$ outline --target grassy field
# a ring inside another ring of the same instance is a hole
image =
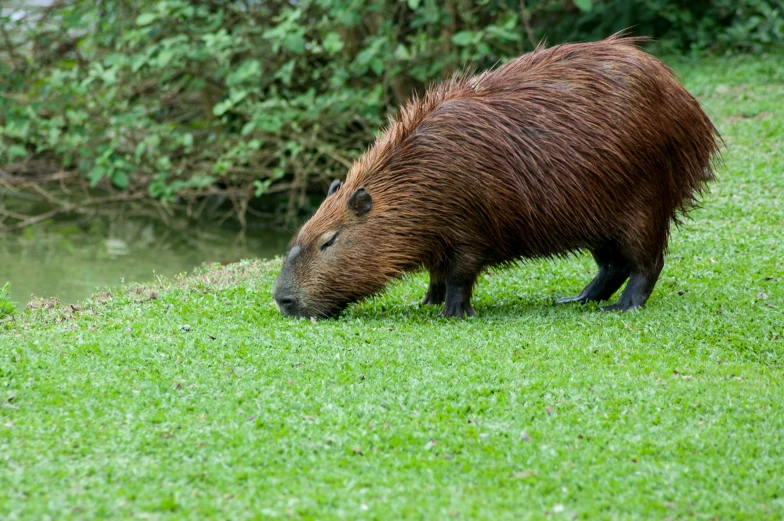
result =
[[[594,274],[590,258],[534,263],[482,276],[473,303],[479,316],[463,321],[439,319],[436,309],[416,305],[427,285],[423,276],[410,277],[382,295],[351,308],[340,319],[316,322],[283,319],[269,298],[278,263],[254,262],[208,268],[178,280],[112,290],[73,308],[40,301],[0,327],[0,519],[427,519],[784,519],[784,57],[767,56],[674,62],[688,88],[701,99],[727,141],[726,162],[702,209],[676,233],[662,277],[646,309],[626,314],[600,314],[594,306],[555,307],[553,298],[577,293]]]

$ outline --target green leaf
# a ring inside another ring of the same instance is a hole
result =
[[[407,0],[408,7],[412,10],[416,10],[419,6],[421,2],[421,0]]]
[[[297,54],[303,54],[305,50],[305,41],[302,35],[298,33],[291,33],[286,35],[283,39],[282,44],[284,47]]]
[[[23,158],[27,156],[27,151],[22,145],[15,144],[8,147],[7,152],[8,156],[13,159]]]
[[[461,31],[453,35],[452,39],[452,43],[458,46],[466,46],[473,42],[475,35],[472,31]]]
[[[491,35],[503,40],[511,41],[515,41],[519,38],[519,34],[517,32],[508,30],[500,26],[490,25],[485,30],[488,35]]]
[[[246,60],[240,64],[237,68],[228,75],[227,82],[230,86],[235,86],[249,80],[258,78],[261,74],[261,67],[259,61],[254,59]]]
[[[380,58],[374,58],[370,63],[371,68],[375,74],[380,76],[383,74],[385,67],[384,61]]]
[[[215,177],[203,174],[197,174],[188,181],[187,186],[198,189],[205,188],[209,186],[215,182]]]
[[[254,121],[254,128],[262,131],[274,134],[278,132],[282,129],[283,125],[282,121],[276,116],[271,114],[270,114],[264,116],[260,115]]]
[[[129,178],[126,172],[122,171],[116,171],[112,176],[111,180],[115,187],[122,189],[126,189],[129,185]]]
[[[105,167],[100,166],[96,166],[89,172],[88,177],[91,187],[95,187],[104,177],[106,173]]]
[[[344,46],[344,44],[337,32],[329,32],[325,37],[322,43],[325,50],[330,54],[334,54],[342,50]]]
[[[48,129],[47,136],[49,145],[54,146],[59,142],[61,134],[60,128],[56,127],[52,127]]]
[[[220,117],[225,113],[233,106],[233,102],[229,99],[226,99],[216,104],[213,108],[213,115]]]
[[[100,76],[102,80],[105,84],[110,85],[116,83],[117,79],[117,68],[112,68],[103,71]]]
[[[140,26],[144,26],[148,25],[157,19],[157,14],[152,12],[145,12],[138,16],[135,21],[136,25]]]
[[[246,136],[253,132],[255,130],[256,126],[254,121],[250,121],[246,123],[245,123],[242,128],[241,133],[242,136]]]
[[[574,2],[575,6],[583,12],[589,12],[593,9],[593,4],[592,0],[574,0]]]
[[[175,52],[171,49],[162,49],[159,53],[157,57],[157,66],[160,68],[166,67],[175,55]]]
[[[103,61],[105,66],[109,67],[116,66],[120,67],[125,66],[128,62],[129,58],[127,55],[120,53],[111,53],[105,57]]]
[[[232,104],[236,104],[243,100],[249,94],[249,90],[231,90],[229,97],[232,102]]]
[[[134,55],[131,59],[131,71],[135,73],[139,71],[147,62],[150,56],[143,54]]]
[[[187,148],[191,148],[193,146],[194,140],[193,135],[190,133],[184,133],[182,137],[182,141],[183,145]]]
[[[272,182],[272,179],[265,179],[264,181],[258,180],[253,180],[254,192],[254,197],[260,197],[268,189]]]
[[[294,68],[296,64],[295,60],[291,60],[279,68],[274,75],[274,78],[279,79],[286,85],[290,85],[293,72]]]

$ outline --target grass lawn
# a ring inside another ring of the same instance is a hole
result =
[[[421,274],[394,285],[385,294],[350,308],[340,319],[317,322],[284,319],[274,307],[269,292],[279,264],[259,261],[205,269],[182,279],[113,290],[72,309],[41,301],[0,326],[0,519],[402,519],[772,519],[784,516],[784,56],[742,57],[673,62],[687,86],[702,101],[727,141],[726,161],[702,208],[675,235],[662,277],[645,309],[625,314],[600,314],[594,306],[555,307],[553,298],[577,293],[594,275],[589,256],[554,262],[536,262],[482,276],[475,293],[476,318],[463,321],[439,319],[437,309],[417,306],[427,284]]]

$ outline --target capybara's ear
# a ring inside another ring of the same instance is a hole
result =
[[[358,217],[364,215],[370,211],[372,206],[372,197],[366,192],[364,188],[359,188],[349,197],[347,204],[348,209],[354,212]]]
[[[329,188],[327,196],[329,196],[336,192],[341,186],[341,181],[339,180],[334,180],[331,184]]]

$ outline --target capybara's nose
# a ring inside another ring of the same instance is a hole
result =
[[[291,295],[287,294],[275,294],[275,299],[281,312],[287,315],[294,314],[297,306],[297,301],[295,297]]]

